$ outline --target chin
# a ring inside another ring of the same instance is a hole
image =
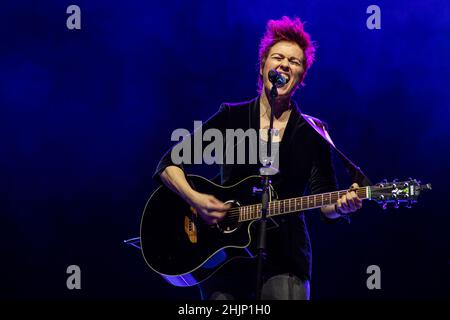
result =
[[[278,96],[284,97],[286,96],[290,96],[292,94],[293,88],[287,87],[281,87],[283,88],[278,88]],[[270,85],[268,88],[266,85],[265,89],[268,94],[270,92],[271,84]]]
[[[290,96],[292,93],[292,88],[281,88],[283,89],[278,89],[278,95],[281,96]]]

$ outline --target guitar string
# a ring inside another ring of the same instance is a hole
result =
[[[296,211],[300,211],[303,209],[296,209],[297,204],[295,202],[300,201],[298,200],[285,199],[287,200],[278,200],[269,202],[269,206],[268,210],[274,210],[278,203],[278,208],[280,208],[279,203],[283,201],[289,201],[289,205],[283,205],[284,211],[277,214],[287,213],[291,213]],[[259,204],[255,204],[251,205],[246,206],[233,208],[227,211],[227,214],[221,222],[222,223],[227,222],[234,221],[237,216],[241,217],[240,216],[248,213],[241,212],[243,208],[248,207],[252,207],[256,206],[259,207]],[[260,208],[255,211],[253,207],[250,213],[252,218],[243,220],[240,221],[248,221],[258,219],[262,210]],[[340,190],[342,191],[337,191],[330,193],[330,201],[337,196],[336,201],[339,197],[339,193],[347,193],[349,190]],[[357,192],[364,191],[364,195],[366,192],[366,187],[363,187],[352,190]],[[309,196],[305,196],[305,199],[312,196],[316,197],[318,195],[313,195]],[[337,203],[337,201],[331,203],[325,205],[329,205]],[[300,202],[300,204],[306,200],[302,199]],[[295,201],[294,204],[291,204],[291,201]],[[315,207],[305,208],[310,209]],[[291,210],[292,206],[295,209]],[[323,201],[323,195],[322,197],[322,203]],[[286,207],[289,210],[285,210]],[[271,215],[277,215],[276,213]],[[253,217],[256,213],[256,217]],[[332,195],[333,193],[336,193],[332,196]],[[297,199],[296,197],[292,199]],[[311,201],[306,201],[307,203]]]
[[[285,213],[292,213],[296,211],[301,211],[304,209],[297,209],[297,204],[294,202],[298,202],[298,200],[292,200],[294,199],[278,200],[269,202],[269,211],[276,208],[278,203],[282,201],[289,201],[289,205],[283,205],[284,210],[281,212],[273,214],[271,216],[280,214]],[[231,209],[226,213],[231,212],[233,213],[227,215],[222,221],[234,220],[237,215],[239,216],[244,215],[249,213],[242,213],[240,212],[243,207],[239,207]],[[252,217],[249,219],[240,220],[243,221],[247,221],[254,220],[260,217],[261,210],[259,207],[257,211],[251,210],[250,214]],[[347,193],[349,190],[341,190],[330,193],[330,201],[336,199],[336,200],[340,197],[339,193]],[[371,188],[371,194],[379,192],[392,189],[392,185],[387,187],[377,188]],[[365,195],[367,191],[366,187],[361,187],[350,191],[356,191],[361,196]],[[254,206],[259,206],[259,204],[253,204],[255,205],[250,205],[247,207]],[[333,202],[326,205],[334,204],[338,201],[333,201]],[[303,198],[300,202],[301,206],[304,201],[305,202]],[[306,209],[310,209],[315,207],[304,208]],[[305,196],[305,199],[309,197],[311,196]],[[290,201],[294,201],[293,205]],[[285,210],[286,206],[289,210]],[[256,217],[253,217],[256,212]],[[322,203],[323,201],[323,195],[322,197]],[[279,204],[277,208],[280,208]],[[318,196],[316,195],[310,195],[313,196]],[[311,201],[306,201],[307,203]],[[273,204],[271,207],[271,202]]]
[[[291,199],[281,200],[277,200],[269,202],[269,209],[274,208],[278,203],[278,207],[281,202],[289,201],[289,205],[282,205],[285,207],[291,207],[298,204],[298,202],[304,203],[304,201],[308,203],[312,201],[305,201],[305,199],[300,200],[297,198],[293,198]],[[239,213],[243,208],[248,207],[260,206],[260,204],[255,204],[251,205],[248,205],[240,207],[236,207],[231,209],[226,212],[228,213]],[[336,201],[339,197],[339,195],[330,196],[330,201],[332,198],[336,198]],[[341,193],[346,192],[348,191],[339,191]],[[292,205],[291,201],[295,202]],[[307,198],[311,196],[309,196],[304,197]],[[359,191],[364,188],[361,188]],[[314,203],[316,202],[314,199]],[[254,212],[254,210],[251,211]],[[335,203],[337,202],[332,202]]]
[[[246,213],[241,212],[243,208],[248,207],[260,206],[260,204],[255,204],[251,205],[245,205],[247,206],[233,208],[227,211],[227,214],[221,222],[221,223],[228,222],[231,220],[236,220],[236,217],[238,217],[238,222],[240,216],[246,214]],[[302,211],[302,209],[296,209],[296,205],[294,200],[299,198],[294,198],[290,199],[282,200],[277,200],[269,202],[269,211],[277,208],[277,203],[280,209],[279,203],[283,201],[294,201],[293,205],[290,204],[284,207],[284,208],[288,207],[288,212],[281,212],[273,214],[269,214],[272,216],[284,213],[292,213],[296,211]],[[252,218],[248,219],[241,220],[242,222],[246,221],[255,220],[260,217],[261,210],[259,208],[256,212],[253,209],[251,212]],[[340,198],[339,193],[346,193],[350,190],[342,190],[329,193],[330,195],[330,200],[335,197]],[[392,189],[392,187],[386,187],[382,188],[375,188],[371,190],[372,193],[381,191],[386,190]],[[363,195],[366,194],[366,187],[361,187],[350,191],[352,191],[363,193],[359,191],[364,191]],[[309,196],[304,196],[305,199],[301,199],[301,204],[309,197],[316,197],[319,195],[311,195]],[[305,208],[306,209],[311,209],[315,207]],[[334,204],[338,201],[330,203],[330,204]],[[252,216],[257,213],[256,217]],[[294,206],[293,210],[290,209]],[[305,201],[308,203],[311,201]],[[331,197],[333,193],[333,197]],[[323,203],[323,197],[322,200]]]

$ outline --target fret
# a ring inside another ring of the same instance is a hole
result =
[[[310,208],[314,207],[314,200],[313,196],[308,196],[309,203],[308,208]]]
[[[347,190],[340,190],[342,191],[337,191],[312,195],[280,200],[270,201],[268,205],[268,216],[279,215],[293,212],[306,210],[336,203],[338,199],[347,193]],[[262,216],[262,207],[260,203],[258,204],[243,206],[239,208],[239,221],[243,221],[254,220]],[[356,191],[359,198],[363,199],[367,199],[368,195],[368,187],[361,187]]]

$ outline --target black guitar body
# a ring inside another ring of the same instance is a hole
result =
[[[232,259],[254,257],[252,238],[254,222],[261,217],[261,206],[255,205],[260,202],[260,196],[254,196],[253,188],[261,186],[260,176],[251,176],[232,186],[224,187],[215,184],[200,176],[188,176],[188,180],[196,190],[202,193],[211,194],[223,202],[233,204],[224,219],[217,226],[208,226],[186,202],[165,186],[159,187],[152,195],[146,204],[141,223],[141,246],[144,259],[151,268],[162,276],[170,283],[176,286],[193,286],[207,279],[226,263]],[[395,208],[404,203],[409,207],[416,202],[422,190],[431,190],[431,184],[421,185],[419,181],[410,179],[406,181],[383,182],[374,186],[361,187],[354,190],[362,200],[374,200],[385,207],[392,202]],[[270,199],[267,216],[269,222],[275,216],[313,209],[335,204],[337,199],[348,193],[348,189],[326,193],[274,201]]]
[[[236,258],[248,258],[254,256],[250,247],[252,236],[253,222],[238,223],[238,206],[259,203],[259,196],[253,196],[253,188],[261,185],[260,177],[252,176],[245,179],[233,186],[223,187],[199,176],[187,176],[194,189],[202,193],[211,194],[223,202],[231,202],[233,207],[223,221],[218,226],[208,226],[185,201],[165,186],[159,187],[149,199],[145,208],[141,223],[141,245],[144,258],[148,265],[174,286],[190,286],[195,285],[205,280],[227,262]]]

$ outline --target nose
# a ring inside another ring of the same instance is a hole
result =
[[[287,59],[283,59],[280,64],[280,68],[284,71],[289,71],[289,61]]]

